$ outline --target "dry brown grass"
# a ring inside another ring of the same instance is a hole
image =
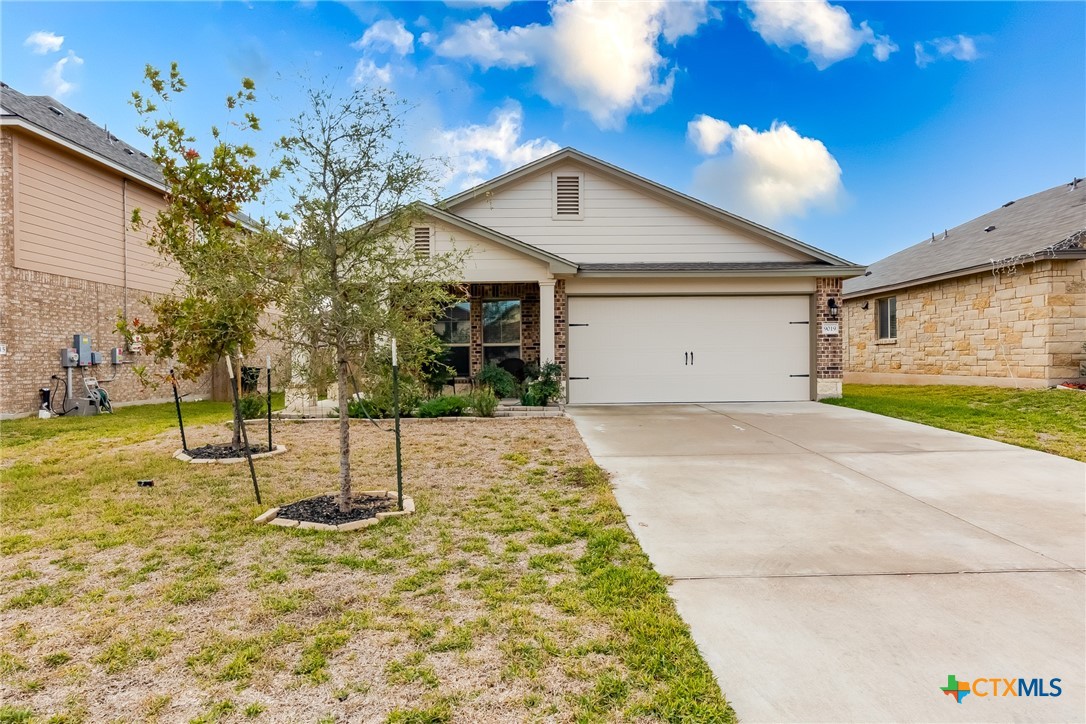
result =
[[[174,432],[78,456],[77,444],[58,438],[5,451],[0,656],[0,714],[66,721],[577,721],[640,719],[729,720],[731,715],[656,576],[637,547],[605,482],[568,419],[527,419],[404,424],[405,490],[415,498],[419,514],[350,533],[298,531],[250,523],[263,509],[336,488],[336,434],[328,423],[281,423],[276,436],[291,452],[257,462],[265,505],[254,504],[246,466],[188,466],[167,457],[177,445]],[[352,426],[356,488],[393,488],[393,436],[364,422]],[[190,441],[211,441],[226,434],[220,425],[190,431]],[[135,478],[154,477],[155,488],[137,488]]]

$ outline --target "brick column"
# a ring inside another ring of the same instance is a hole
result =
[[[539,350],[540,364],[556,360],[555,347],[555,281],[551,280],[539,281]]]
[[[842,397],[843,361],[843,341],[844,310],[841,296],[842,282],[841,278],[818,278],[816,283],[815,306],[815,317],[812,321],[815,326],[816,354],[816,391],[817,399]],[[823,323],[838,324],[838,334],[823,334]],[[829,300],[834,299],[838,312],[836,319],[830,316]]]
[[[557,280],[554,289],[554,308],[555,354],[554,361],[564,368],[568,375],[568,356],[567,352],[568,336],[568,328],[567,299],[564,280]]]

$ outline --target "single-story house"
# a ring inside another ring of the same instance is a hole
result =
[[[881,384],[968,384],[1042,388],[1086,376],[1086,229],[1086,182],[1076,180],[1006,204],[984,215],[943,232],[870,265],[865,275],[845,281],[846,382]]]
[[[463,274],[469,297],[435,325],[461,378],[476,374],[484,365],[512,357],[528,362],[557,361],[566,370],[568,403],[626,403],[807,400],[840,395],[843,365],[839,315],[842,280],[863,273],[862,267],[568,147],[449,198],[438,206],[426,206],[427,220],[414,229],[414,246],[418,253],[439,253],[455,248],[469,251]]]

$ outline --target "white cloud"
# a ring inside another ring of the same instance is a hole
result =
[[[70,49],[67,55],[56,62],[46,71],[43,79],[49,95],[58,99],[75,89],[75,84],[65,79],[64,74],[69,67],[79,67],[85,62]]]
[[[365,86],[376,84],[387,86],[391,84],[391,67],[387,64],[380,67],[369,58],[363,57],[357,61],[351,79],[351,83],[356,86]]]
[[[842,7],[832,5],[826,0],[812,0],[783,2],[775,0],[748,0],[746,4],[753,14],[750,25],[768,43],[784,49],[799,45],[806,49],[808,58],[820,71],[841,60],[855,56],[864,45],[872,45],[875,60],[884,61],[899,48],[888,36],[876,34],[865,21],[855,28],[850,14]]]
[[[488,14],[454,26],[432,45],[438,55],[472,61],[484,69],[535,67],[540,94],[556,105],[570,106],[586,112],[601,129],[620,129],[631,112],[649,112],[671,98],[675,69],[659,50],[662,43],[673,44],[683,37],[697,33],[699,27],[717,14],[703,1],[677,3],[655,0],[633,3],[595,2],[588,0],[562,0],[551,5],[551,23],[499,28]]]
[[[28,36],[24,42],[24,46],[30,47],[33,53],[38,54],[45,54],[60,51],[64,41],[64,36],[59,36],[50,31],[35,31]]]
[[[954,59],[966,62],[972,62],[980,57],[975,38],[960,34],[953,37],[943,37],[924,42],[915,42],[914,47],[916,64],[922,68],[934,61],[942,59]]]
[[[515,101],[509,101],[492,112],[489,124],[476,124],[440,131],[437,135],[437,144],[449,158],[452,172],[447,180],[450,186],[459,189],[468,188],[481,182],[485,179],[525,164],[558,150],[559,146],[549,139],[539,138],[522,141],[520,137],[523,129],[523,108]]]
[[[784,217],[802,216],[812,209],[833,209],[843,191],[840,166],[821,141],[802,136],[787,124],[775,123],[767,131],[758,131],[746,125],[736,127],[702,114],[688,125],[688,132],[699,141],[715,141],[727,127],[715,149],[727,145],[727,153],[708,159],[695,169],[693,187],[695,194],[735,213],[766,223],[773,223]],[[714,144],[706,143],[706,149]]]
[[[485,14],[478,18],[454,25],[451,31],[434,46],[434,52],[443,57],[468,60],[487,70],[493,67],[514,68],[533,65],[546,32],[543,26],[536,24],[525,26],[515,26],[507,30],[500,29],[489,15]],[[427,33],[427,39],[433,42],[434,37]]]
[[[729,123],[701,113],[688,123],[687,132],[687,137],[703,155],[715,155],[734,130]]]
[[[361,51],[374,50],[395,53],[402,56],[412,53],[414,49],[414,35],[406,29],[402,21],[386,19],[379,21],[368,27],[359,40],[353,43],[351,47]]]

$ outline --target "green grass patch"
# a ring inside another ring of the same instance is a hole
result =
[[[845,384],[843,398],[823,400],[828,404],[862,410],[986,438],[1079,460],[1086,461],[1086,393],[1053,389],[1018,390],[992,387],[956,386],[914,386]]]

